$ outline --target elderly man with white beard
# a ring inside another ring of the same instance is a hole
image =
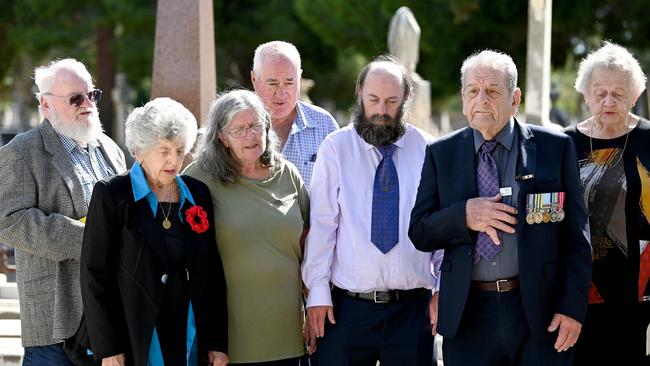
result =
[[[74,335],[82,316],[82,308],[79,279],[79,263],[85,219],[94,183],[125,170],[124,155],[117,145],[103,133],[96,105],[102,92],[94,87],[91,76],[83,63],[73,59],[63,59],[35,69],[34,78],[38,91],[36,95],[44,119],[40,125],[15,137],[11,142],[0,149],[0,175],[4,181],[0,188],[0,241],[15,248],[23,346],[25,350],[23,365],[72,365],[61,344],[64,340]]]

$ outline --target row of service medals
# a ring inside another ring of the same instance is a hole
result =
[[[537,224],[553,222],[559,222],[563,221],[565,217],[565,213],[563,209],[564,199],[565,192],[551,192],[547,193],[527,194],[526,221],[529,224]]]

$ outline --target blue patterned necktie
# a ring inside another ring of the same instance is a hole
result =
[[[487,141],[482,145],[476,175],[479,197],[493,197],[499,193],[499,177],[496,162],[492,156],[492,154],[499,142],[493,140]],[[485,232],[479,232],[475,248],[474,259],[475,264],[482,258],[490,260],[497,254],[501,247],[495,244],[491,238]]]
[[[381,252],[385,254],[391,250],[398,242],[399,198],[399,184],[397,172],[392,158],[395,146],[391,144],[377,147],[383,157],[379,163],[375,174],[373,191],[372,210],[371,237],[371,241]]]

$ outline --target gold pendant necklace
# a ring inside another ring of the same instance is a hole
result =
[[[169,206],[167,212],[167,214],[166,215],[163,207],[161,203],[161,211],[164,217],[164,219],[162,223],[163,228],[166,229],[170,229],[172,225],[170,220],[169,219],[169,215],[171,212],[171,210],[172,202],[169,202]]]

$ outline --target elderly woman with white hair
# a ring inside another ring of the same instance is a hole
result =
[[[650,358],[645,356],[645,334],[650,318],[650,250],[647,246],[650,235],[650,122],[630,112],[646,85],[646,78],[638,62],[628,50],[616,44],[604,42],[603,46],[588,55],[580,65],[574,88],[583,95],[591,116],[577,125],[564,130],[574,140],[578,156],[582,186],[589,215],[593,257],[593,270],[591,286],[588,294],[589,306],[581,337],[576,346],[576,365],[615,364],[637,365],[650,364]]]
[[[306,351],[303,336],[302,284],[300,274],[303,235],[308,224],[309,206],[307,191],[295,166],[276,153],[277,138],[271,129],[271,118],[259,97],[250,90],[234,90],[220,96],[211,106],[203,146],[197,161],[188,167],[185,173],[206,183],[210,189],[215,209],[215,226],[219,251],[222,256],[227,287],[229,330],[229,359],[234,364],[296,366]]]
[[[223,270],[215,239],[213,208],[208,187],[191,177],[178,175],[184,157],[196,140],[197,124],[192,114],[178,102],[168,98],[157,98],[131,112],[126,123],[126,145],[136,161],[130,171],[95,185],[88,213],[81,254],[81,287],[89,345],[96,360],[102,360],[102,365],[227,365],[227,328],[226,291]]]

